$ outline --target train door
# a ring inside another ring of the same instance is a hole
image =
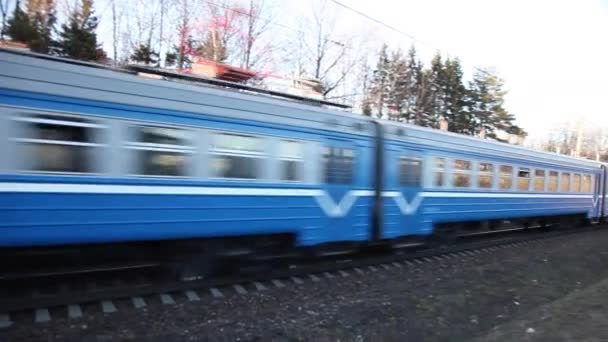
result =
[[[417,214],[422,201],[420,194],[422,186],[423,168],[424,159],[421,152],[413,150],[407,150],[400,148],[392,149],[386,168],[387,182],[391,188],[396,190],[386,192],[385,202],[387,202],[387,208],[393,208],[384,214],[392,217],[390,221],[395,222],[389,230],[388,227],[384,237],[388,239],[410,235],[415,235],[420,227]]]
[[[322,149],[323,170],[322,179],[323,189],[327,195],[323,198],[322,206],[328,217],[327,232],[326,237],[328,241],[343,241],[356,240],[356,233],[353,228],[354,225],[355,209],[360,196],[353,190],[356,181],[355,174],[356,165],[359,153],[357,146],[353,143],[348,141],[333,139],[328,139],[325,143]]]

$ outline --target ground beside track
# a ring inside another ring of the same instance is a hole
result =
[[[226,293],[224,298],[202,297],[200,302],[190,302],[176,295],[177,305],[150,303],[146,309],[135,309],[126,302],[117,302],[118,312],[105,315],[86,307],[82,319],[55,318],[49,323],[20,323],[0,331],[0,340],[15,341],[28,340],[94,341],[137,340],[176,341],[301,341],[467,341],[475,339],[482,341],[516,341],[520,340],[543,341],[599,340],[608,335],[606,316],[608,281],[608,230],[550,240],[472,256],[460,257],[389,269],[366,270],[363,275],[350,271],[348,277],[339,276],[315,282],[308,280],[299,285],[291,283],[282,288],[270,287],[264,291],[251,291],[247,294]]]

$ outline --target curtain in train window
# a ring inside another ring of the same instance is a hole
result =
[[[570,190],[570,173],[562,173],[561,176],[561,192],[569,192]]]
[[[581,190],[581,175],[579,174],[575,174],[573,175],[572,186],[572,192],[580,192]]]
[[[540,192],[544,191],[545,185],[545,170],[537,169],[535,171],[534,186],[534,190],[538,192]]]
[[[494,168],[492,164],[490,163],[486,163],[482,162],[478,164],[479,179],[478,184],[480,188],[492,188],[493,186],[494,172]]]
[[[505,165],[501,165],[500,168],[500,177],[499,181],[500,189],[506,189],[504,190],[512,189],[513,183],[513,167],[511,166]]]
[[[454,160],[453,169],[453,183],[454,187],[471,187],[471,162],[464,160]]]
[[[517,187],[519,191],[528,191],[530,186],[530,169],[528,168],[519,168],[518,175],[518,185]]]
[[[556,171],[550,171],[549,174],[549,178],[548,191],[551,192],[557,192],[558,190],[558,181],[559,173]]]

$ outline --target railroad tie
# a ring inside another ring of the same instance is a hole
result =
[[[401,264],[397,262],[393,262],[392,265],[398,268],[401,268],[402,266]]]
[[[135,297],[131,298],[132,303],[135,308],[138,309],[142,308],[146,306],[146,304],[145,300],[141,297]]]
[[[166,305],[172,305],[176,304],[175,300],[173,298],[170,294],[166,294],[164,293],[159,295],[162,303]]]
[[[311,273],[310,278],[313,282],[319,282],[320,280],[316,275],[312,274]]]
[[[46,308],[40,308],[35,310],[35,323],[40,323],[49,322],[51,319],[49,310]]]
[[[213,297],[216,298],[220,298],[224,297],[223,293],[217,288],[211,288],[210,291]]]
[[[7,313],[4,313],[0,314],[0,328],[7,328],[9,327],[14,323],[11,321],[10,314]]]
[[[390,270],[390,266],[386,264],[382,264],[379,266],[381,266],[386,270]]]
[[[361,275],[363,275],[365,272],[361,269],[357,267],[354,268],[355,272],[356,272]]]
[[[323,274],[327,279],[331,279],[335,278],[332,274],[328,272],[324,272]]]
[[[194,291],[190,290],[191,291],[186,291],[185,294],[189,301],[199,301],[201,300],[198,294]]]
[[[376,272],[378,269],[375,267],[371,265],[367,267],[371,270],[371,271]]]
[[[234,288],[237,293],[243,295],[247,294],[248,292],[243,286],[239,284],[236,284],[232,286],[234,287]]]
[[[260,282],[256,282],[258,281],[254,282],[254,284],[255,288],[259,291],[263,291],[267,290],[267,287]]]
[[[342,270],[339,270],[339,274],[343,277],[348,277],[349,275],[346,271]]]
[[[272,282],[277,288],[281,288],[285,287],[284,283],[279,280],[275,279],[273,279]]]
[[[82,317],[83,315],[82,309],[80,305],[74,304],[76,305],[68,305],[68,317],[71,319],[77,319]]]
[[[117,309],[113,302],[109,300],[105,300],[101,302],[101,304],[103,313],[112,313],[117,311]]]
[[[296,277],[291,277],[291,280],[296,284],[303,284],[303,282],[300,278]]]

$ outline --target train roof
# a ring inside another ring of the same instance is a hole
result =
[[[378,121],[385,127],[387,139],[416,143],[431,148],[485,154],[496,154],[500,156],[588,167],[599,167],[602,163],[532,149],[515,145],[387,120],[376,120],[369,117],[329,108],[329,103],[312,99],[301,100],[296,96],[279,99],[278,94],[254,92],[247,87],[227,88],[228,84],[215,82],[195,83],[191,76],[175,77],[171,79],[154,79],[138,76],[138,72],[153,71],[145,67],[133,67],[129,69],[114,68],[98,64],[33,53],[0,48],[0,86],[5,88],[44,93],[51,95],[74,97],[96,101],[104,98],[99,92],[112,97],[112,103],[133,105],[247,120],[252,120],[251,113],[255,113],[257,121],[371,136],[375,134],[371,122]],[[165,72],[155,74],[165,78],[176,75]]]
[[[399,140],[414,143],[435,149],[457,151],[465,151],[469,153],[488,155],[488,154],[507,158],[520,159],[524,159],[529,161],[556,164],[556,163],[565,164],[575,167],[582,167],[599,168],[602,163],[585,159],[572,157],[551,152],[539,151],[531,148],[473,136],[471,136],[403,123],[385,120],[381,120],[385,128],[386,135],[388,139]]]
[[[113,103],[150,107],[246,120],[255,120],[270,123],[291,125],[297,127],[310,128],[372,136],[375,132],[371,127],[363,124],[373,122],[371,118],[327,107],[347,107],[337,104],[283,93],[263,91],[242,85],[229,88],[225,81],[196,82],[202,78],[169,72],[154,73],[162,79],[154,79],[138,73],[150,74],[151,69],[139,66],[126,69],[109,67],[98,64],[33,53],[0,48],[0,83],[4,88],[43,93],[51,95],[75,97],[97,101],[110,97]],[[252,118],[251,113],[256,113],[256,117]]]

